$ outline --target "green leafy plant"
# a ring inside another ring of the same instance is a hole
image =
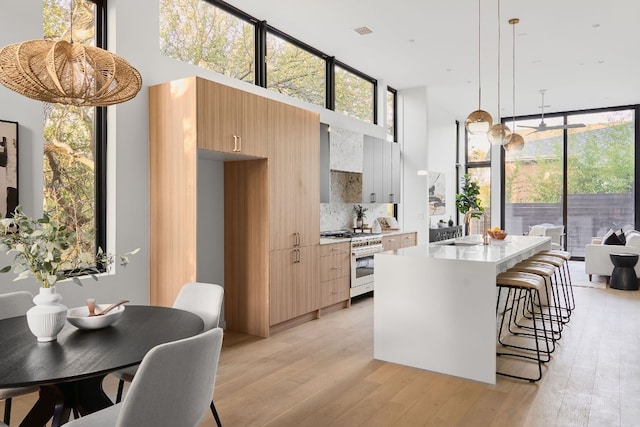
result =
[[[0,249],[9,254],[15,254],[13,263],[1,269],[1,274],[12,270],[18,276],[13,280],[19,280],[34,276],[40,283],[41,287],[48,288],[54,286],[57,282],[70,276],[75,283],[82,285],[79,276],[90,275],[94,280],[98,280],[98,275],[101,271],[98,266],[102,266],[106,269],[110,268],[118,257],[122,266],[126,266],[129,262],[129,256],[137,253],[139,249],[120,255],[106,254],[100,248],[94,259],[66,259],[70,242],[75,239],[75,233],[54,221],[45,213],[40,219],[34,219],[23,213],[21,206],[17,206],[12,217],[0,219]]]
[[[365,213],[368,209],[369,208],[365,208],[361,205],[356,205],[355,207],[354,205],[354,210],[358,219],[362,219],[366,216]]]
[[[465,215],[465,223],[471,218],[480,218],[484,212],[484,209],[481,205],[481,199],[479,198],[480,188],[478,184],[474,181],[471,178],[467,173],[461,179],[462,192],[457,194],[456,195],[456,206],[459,212]]]

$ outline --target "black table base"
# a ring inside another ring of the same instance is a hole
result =
[[[37,401],[21,423],[20,427],[44,426],[53,416],[52,427],[58,427],[68,421],[72,411],[77,416],[82,416],[114,405],[102,388],[102,381],[106,375],[81,380],[50,385],[44,385],[40,387],[39,397]]]
[[[610,287],[614,289],[625,290],[638,290],[639,288],[638,279],[636,275],[634,267],[638,261],[639,256],[636,254],[610,254],[610,258],[614,266],[610,281]]]

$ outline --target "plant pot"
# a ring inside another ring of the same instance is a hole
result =
[[[357,218],[356,224],[357,228],[362,229],[363,227],[363,218]]]
[[[39,342],[47,342],[56,340],[59,332],[61,331],[65,324],[67,313],[67,307],[60,303],[62,296],[56,293],[55,287],[49,288],[40,287],[39,294],[32,299],[36,305],[28,310],[26,314],[29,328]]]

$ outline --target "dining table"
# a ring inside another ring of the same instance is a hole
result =
[[[53,417],[52,426],[56,427],[68,421],[71,413],[82,416],[105,408],[114,404],[102,388],[103,379],[111,372],[139,364],[150,349],[158,345],[196,335],[203,331],[204,323],[200,317],[190,312],[173,308],[154,306],[127,305],[121,318],[108,327],[94,330],[78,329],[67,322],[55,341],[49,342],[38,342],[28,328],[26,316],[17,317],[0,320],[0,388],[8,388],[39,385],[39,395],[37,401],[22,421],[20,426],[45,426]]]

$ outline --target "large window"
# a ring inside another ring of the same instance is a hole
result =
[[[255,70],[254,59],[255,46],[254,25],[203,0],[160,0],[160,51],[165,55],[178,60],[200,66],[237,79],[254,83]]]
[[[390,141],[397,141],[397,124],[396,126],[397,118],[397,91],[391,87],[387,87],[386,112],[387,138]]]
[[[94,259],[98,246],[106,250],[105,209],[105,169],[103,161],[106,153],[104,129],[105,119],[104,108],[84,107],[44,103],[44,209],[55,220],[76,232],[76,240],[70,249],[70,256],[89,262]],[[49,39],[62,39],[69,40],[70,22],[73,21],[73,42],[104,47],[104,17],[105,5],[103,0],[56,0],[45,0],[43,4],[44,10],[44,38]]]
[[[252,83],[325,108],[341,112],[346,115],[376,124],[376,80],[322,52],[250,15],[220,0],[160,0],[160,50],[166,56],[212,70],[222,74]]]
[[[371,123],[375,123],[374,111],[375,83],[341,66],[336,65],[335,70],[335,111],[342,112],[347,115]]]
[[[487,135],[473,135],[465,132],[466,138],[466,172],[470,177],[474,181],[479,185],[480,191],[479,197],[481,201],[481,205],[485,210],[483,218],[472,220],[469,226],[469,234],[482,234],[484,231],[484,223],[491,224],[491,208],[490,204],[491,196],[491,165],[490,161],[491,149],[491,144],[487,138]]]
[[[621,108],[562,114],[544,119],[548,126],[581,124],[585,126],[535,132],[531,130],[523,131],[526,142],[524,149],[517,153],[507,153],[505,159],[505,223],[508,230],[514,234],[526,233],[532,225],[543,223],[565,226],[565,245],[575,258],[584,257],[584,246],[595,236],[602,236],[610,228],[621,228],[626,225],[635,226],[637,213],[635,207],[635,160],[636,156],[637,108]],[[540,119],[516,119],[516,126],[536,126]]]
[[[270,32],[267,35],[267,53],[266,57],[267,75],[267,88],[322,107],[326,105],[325,96],[326,67],[324,59]]]

